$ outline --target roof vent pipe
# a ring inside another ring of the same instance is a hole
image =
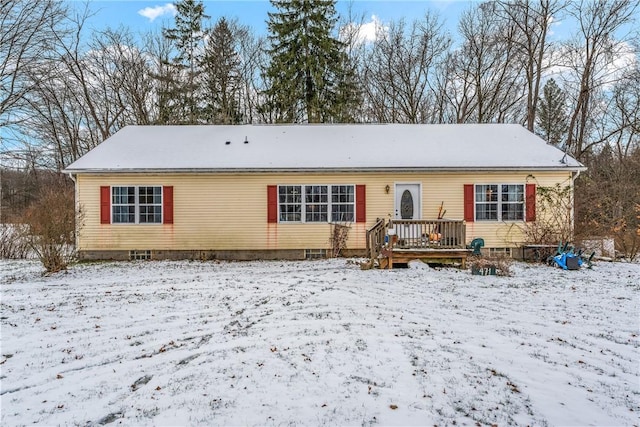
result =
[[[249,142],[247,136],[245,136],[244,144],[248,144]]]

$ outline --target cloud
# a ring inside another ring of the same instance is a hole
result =
[[[618,41],[607,54],[601,54],[597,57],[597,61],[593,65],[593,86],[597,86],[606,91],[611,90],[613,86],[625,73],[638,67],[638,57],[634,46],[625,41]],[[560,80],[570,87],[578,88],[580,84],[581,73],[584,68],[584,60],[587,55],[582,45],[578,44],[573,46],[563,45],[547,59],[554,65],[547,69],[545,76]]]
[[[612,76],[611,80],[614,81],[621,77],[627,71],[637,68],[638,64],[638,57],[636,49],[628,42],[621,42],[617,49],[614,52],[613,58],[609,64],[605,68],[606,74]]]
[[[386,33],[388,29],[376,15],[372,15],[370,22],[360,24],[350,23],[341,28],[340,35],[341,40],[346,41],[351,40],[353,44],[360,45],[375,42],[378,38]]]
[[[175,15],[176,13],[176,9],[173,3],[168,3],[162,6],[146,7],[138,11],[138,14],[149,19],[150,22],[153,22],[157,18],[168,14]]]
[[[560,27],[562,25],[562,21],[557,19],[553,16],[550,16],[548,20],[547,35],[550,37],[554,35],[555,35],[555,29],[556,27]]]

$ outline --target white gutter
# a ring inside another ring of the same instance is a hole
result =
[[[77,251],[79,247],[79,234],[80,226],[79,221],[80,223],[79,215],[80,209],[78,191],[78,187],[76,178],[72,172],[68,172],[69,177],[73,181],[74,185],[74,212],[75,222],[74,220],[75,228],[75,246]]]
[[[192,173],[231,173],[242,174],[265,173],[376,173],[414,173],[437,172],[462,173],[467,172],[505,172],[544,171],[548,172],[571,171],[577,173],[587,168],[583,166],[567,167],[548,167],[522,166],[524,167],[435,167],[431,168],[409,167],[400,167],[342,168],[190,168],[178,169],[174,168],[124,169],[81,169],[67,170],[63,172],[72,173],[110,174],[117,173],[143,174]]]

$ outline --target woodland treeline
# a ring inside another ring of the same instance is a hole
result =
[[[90,32],[91,4],[82,12],[58,0],[0,0],[0,129],[2,137],[2,222],[34,201],[40,181],[69,164],[121,128],[131,124],[360,123],[519,123],[582,162],[589,168],[576,182],[576,230],[579,235],[615,235],[620,248],[640,246],[640,43],[637,0],[492,0],[470,4],[459,20],[456,34],[446,32],[442,19],[425,4],[424,15],[388,22],[378,22],[374,40],[363,38],[364,17],[337,13],[334,0],[272,0],[272,11],[266,17],[268,34],[261,36],[232,16],[212,20],[205,9],[216,5],[195,0],[178,0],[175,18],[159,31],[141,34],[126,26]],[[575,29],[563,41],[552,36],[555,21]]]

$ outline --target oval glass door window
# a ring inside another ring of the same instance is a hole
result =
[[[410,191],[408,189],[403,192],[401,197],[400,208],[401,219],[413,219],[414,213],[414,206],[413,197]]]

